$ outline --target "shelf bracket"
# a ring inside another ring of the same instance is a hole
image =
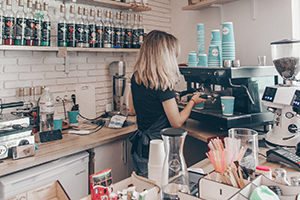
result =
[[[219,8],[220,13],[219,17],[220,15],[220,23],[222,26],[223,22],[223,8],[221,4],[212,4],[211,7],[215,7]]]
[[[62,57],[64,58],[65,72],[67,74],[68,74],[70,70],[69,67],[69,57],[67,53],[67,47],[61,47],[63,48],[59,48],[57,53],[57,57]]]
[[[251,4],[252,18],[254,20],[256,20],[256,0],[251,0]]]

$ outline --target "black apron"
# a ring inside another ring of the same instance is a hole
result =
[[[131,153],[132,155],[135,151],[139,157],[142,157],[148,159],[149,155],[149,149],[150,141],[154,139],[162,139],[160,132],[162,129],[170,127],[170,124],[168,120],[166,115],[163,115],[153,124],[146,130],[142,131],[138,129],[134,133],[133,132],[129,138],[129,140],[132,144]]]

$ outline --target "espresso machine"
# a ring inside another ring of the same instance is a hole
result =
[[[199,110],[193,108],[189,118],[191,118],[226,130],[235,127],[242,127],[265,126],[265,128],[272,123],[273,115],[267,111],[261,100],[262,94],[266,85],[272,84],[273,85],[278,83],[278,75],[273,66],[244,66],[227,68],[223,67],[192,67],[180,66],[180,72],[184,77],[187,84],[187,91],[182,91],[184,94],[197,91],[205,95],[204,96],[209,98],[205,101],[204,109]],[[220,99],[221,96],[235,96],[234,113],[232,116],[223,116]],[[184,108],[183,106],[179,105],[180,110]]]
[[[272,114],[273,112],[273,128],[267,133],[266,138],[267,143],[271,145],[290,147],[295,147],[300,140],[299,130],[300,122],[299,116],[297,116],[299,103],[299,97],[300,84],[298,83],[297,76],[300,69],[299,65],[300,53],[300,40],[284,40],[271,43],[271,53],[274,65],[277,71],[283,79],[283,84],[268,86],[265,89],[262,99],[265,105]]]
[[[123,114],[124,110],[123,108],[124,106],[124,100],[123,98],[126,84],[125,69],[125,62],[123,61],[114,61],[109,64],[109,75],[112,76],[113,94],[113,103],[112,107],[113,111],[111,113],[115,114],[119,114],[119,113]]]

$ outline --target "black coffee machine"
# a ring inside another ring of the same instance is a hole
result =
[[[205,95],[203,96],[208,97],[203,110],[193,109],[190,118],[204,122],[210,123],[223,129],[228,129],[234,127],[244,127],[263,126],[271,124],[273,120],[273,114],[267,111],[267,109],[261,101],[261,97],[264,91],[266,85],[274,85],[278,84],[278,74],[273,66],[245,66],[232,68],[198,67],[192,67],[180,66],[180,71],[184,77],[187,84],[187,91],[181,91],[180,94],[185,94],[197,91]],[[234,96],[235,98],[234,114],[231,116],[223,116],[220,99],[221,96]],[[180,110],[185,106],[179,105]]]

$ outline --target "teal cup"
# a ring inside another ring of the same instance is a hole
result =
[[[197,25],[197,31],[204,31],[204,24],[200,23],[198,24]]]
[[[73,124],[78,123],[78,119],[79,111],[68,111],[69,121],[70,124]]]
[[[233,96],[222,96],[221,99],[222,111],[223,115],[228,116],[232,116],[234,111],[234,105],[235,97]]]
[[[196,104],[194,108],[196,109],[200,109],[198,110],[203,109],[204,109],[204,102],[203,102],[199,104]]]
[[[209,51],[208,60],[211,61],[219,61],[220,59],[220,53],[219,46],[217,45],[210,45],[209,47]]]
[[[202,66],[207,67],[208,65],[207,59],[207,55],[205,54],[198,54],[198,62],[197,66]]]
[[[220,30],[212,30],[211,33],[211,42],[220,42],[221,44],[221,39]]]
[[[234,39],[234,33],[233,26],[232,22],[225,22],[224,24],[223,22],[222,35],[222,40],[223,44],[225,42],[232,42],[236,41]]]
[[[62,121],[64,120],[60,119],[54,119],[53,122],[54,123],[53,128],[54,130],[58,130],[58,129],[62,131]]]
[[[189,54],[188,61],[190,63],[196,63],[197,66],[197,55],[195,51],[191,51]]]

